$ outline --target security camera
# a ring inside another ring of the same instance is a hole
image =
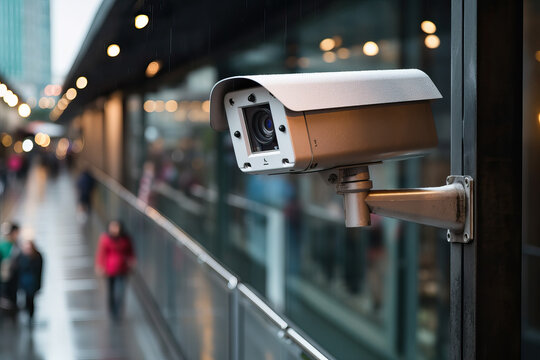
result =
[[[453,242],[470,243],[474,234],[474,180],[471,176],[456,175],[447,177],[447,185],[434,188],[382,190],[373,190],[367,165],[391,159],[398,159],[418,155],[437,145],[437,137],[430,102],[442,96],[427,75],[419,70],[397,70],[241,76],[224,79],[215,85],[210,96],[210,124],[216,131],[230,131],[238,166],[243,172],[275,174],[321,171],[330,183],[335,184],[337,193],[344,195],[345,221],[347,227],[369,226],[372,213],[448,229],[448,241]]]
[[[354,166],[418,155],[437,145],[437,137],[430,102],[442,96],[427,75],[419,70],[405,70],[391,70],[265,75],[231,77],[218,82],[212,90],[210,98],[210,122],[214,130],[230,132],[238,166],[244,173],[299,173]]]

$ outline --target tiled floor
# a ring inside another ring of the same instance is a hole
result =
[[[77,221],[76,198],[72,180],[66,172],[55,178],[50,178],[44,168],[35,165],[30,172],[26,188],[13,211],[13,217],[22,227],[22,237],[33,237],[44,258],[43,288],[37,298],[35,324],[32,330],[27,324],[26,314],[21,313],[16,326],[5,319],[0,319],[0,359],[86,360],[97,359],[109,360],[118,359],[165,359],[151,326],[146,321],[144,313],[132,292],[128,290],[124,320],[118,324],[111,321],[106,310],[104,280],[95,277],[93,269],[93,257],[91,240],[84,235],[91,232]]]

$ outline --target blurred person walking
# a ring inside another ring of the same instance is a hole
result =
[[[41,253],[36,248],[33,240],[26,240],[23,245],[20,253],[16,260],[18,272],[18,288],[25,294],[25,309],[28,314],[28,322],[29,326],[33,325],[32,321],[34,314],[34,300],[36,293],[40,290],[41,286],[43,259]]]
[[[92,175],[88,169],[84,169],[79,176],[77,180],[77,188],[79,197],[78,199],[79,211],[79,215],[78,217],[80,222],[86,222],[87,217],[90,210],[91,204],[91,195],[95,184],[95,180]]]
[[[4,310],[15,322],[17,313],[17,301],[18,277],[17,258],[20,252],[17,242],[20,230],[18,225],[14,223],[10,224],[6,223],[2,225],[2,230],[6,233],[5,237],[0,240],[0,309]]]
[[[107,277],[108,289],[108,305],[111,315],[114,320],[119,320],[121,312],[126,285],[128,275],[135,265],[135,255],[132,243],[130,238],[126,233],[121,222],[117,220],[111,220],[108,225],[107,232],[101,235],[99,241],[96,257],[96,274]]]

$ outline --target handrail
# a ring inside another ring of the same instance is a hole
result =
[[[251,301],[253,305],[263,313],[277,326],[283,330],[287,330],[288,326],[287,322],[285,321],[274,311],[261,299],[252,291],[246,286],[243,284],[239,284],[238,289],[247,299]]]
[[[239,282],[238,278],[234,275],[222,265],[209,253],[193,239],[168,219],[162,215],[155,209],[138,198],[115,180],[101,170],[93,166],[90,166],[91,172],[95,178],[112,192],[125,201],[134,208],[151,219],[160,227],[172,236],[179,244],[187,249],[202,263],[206,265],[218,275],[226,281],[228,288],[232,291],[240,291],[248,301],[276,326],[280,329],[289,340],[300,348],[308,355],[315,360],[331,360],[332,358],[324,354],[320,351],[310,342],[293,328],[262,299],[258,296],[245,284]]]

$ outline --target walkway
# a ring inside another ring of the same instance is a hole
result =
[[[166,359],[160,349],[160,344],[146,320],[144,314],[132,292],[128,291],[126,302],[126,313],[124,319],[119,325],[109,320],[106,309],[104,280],[95,278],[93,267],[93,255],[89,240],[85,235],[84,226],[79,225],[76,218],[76,197],[72,180],[65,171],[53,179],[48,176],[46,170],[39,166],[34,166],[30,172],[25,191],[18,205],[14,208],[13,217],[22,227],[21,238],[33,237],[44,258],[44,269],[43,288],[36,301],[35,325],[32,330],[27,324],[26,314],[21,314],[16,327],[4,318],[0,323],[0,359],[79,360],[111,360]]]

